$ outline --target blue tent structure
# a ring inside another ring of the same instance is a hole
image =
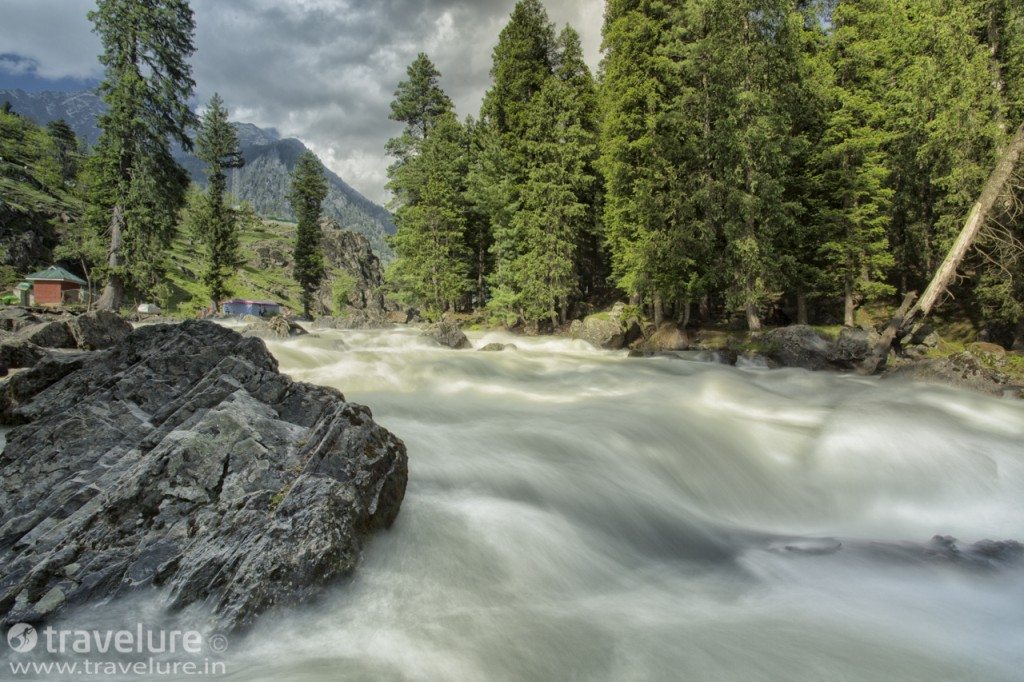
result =
[[[267,317],[281,314],[281,305],[275,302],[266,300],[260,301],[237,299],[233,299],[222,303],[222,309],[225,314],[236,315],[240,316],[251,315],[259,317]]]

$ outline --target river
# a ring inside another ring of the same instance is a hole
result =
[[[1024,404],[946,389],[795,370],[736,369],[707,362],[666,359],[638,360],[559,338],[522,339],[494,333],[471,335],[476,347],[491,341],[515,342],[520,350],[495,353],[441,350],[406,330],[333,332],[268,344],[285,371],[297,379],[335,386],[351,399],[371,406],[377,420],[405,440],[410,454],[410,484],[398,522],[368,545],[358,574],[307,608],[270,614],[228,656],[232,677],[249,680],[860,680],[1019,679],[1024,662],[1024,570],[980,570],[926,558],[872,551],[870,542],[927,542],[937,533],[964,540],[1024,538]]]

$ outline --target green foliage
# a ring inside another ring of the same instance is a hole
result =
[[[159,300],[166,270],[165,253],[174,236],[178,210],[183,203],[189,176],[172,158],[170,146],[171,139],[188,149],[193,148],[187,131],[197,122],[188,104],[195,86],[188,61],[193,52],[194,17],[186,0],[140,3],[129,0],[99,0],[96,10],[88,13],[104,48],[100,60],[106,70],[100,89],[108,109],[98,122],[102,134],[87,165],[84,183],[87,201],[86,228],[109,239],[109,261],[103,272],[109,279],[100,305],[112,309],[119,309],[125,283],[134,285],[143,295],[154,293]]]
[[[606,278],[632,301],[660,312],[701,298],[703,311],[743,312],[752,328],[787,300],[812,298],[832,309],[843,300],[848,323],[858,308],[925,283],[957,232],[1009,135],[1024,119],[1024,8],[1010,0],[803,0],[607,0],[599,86],[586,68],[574,30],[557,35],[540,0],[519,0],[498,39],[480,117],[459,127],[433,65],[421,54],[398,89],[392,112],[407,128],[388,147],[397,160],[389,171],[399,232],[393,241],[399,257],[388,277],[403,300],[434,313],[456,307],[483,307],[504,323],[560,321],[581,302],[598,303]],[[1024,187],[1019,181],[987,236],[985,255],[969,263],[969,294],[990,320],[1007,327],[1024,309],[1014,245],[1024,234],[1019,213]]]
[[[336,315],[340,315],[348,308],[350,295],[356,291],[357,279],[350,273],[344,270],[337,270],[334,274],[331,285],[332,301]]]
[[[388,283],[400,300],[429,312],[449,310],[469,289],[469,257],[465,239],[466,221],[465,181],[468,159],[468,143],[465,130],[452,113],[439,119],[423,141],[419,154],[411,158],[393,173],[391,185],[397,193],[404,193],[409,199],[394,212],[397,231],[390,241],[397,255],[387,272]]]
[[[418,152],[420,146],[438,120],[445,115],[453,112],[454,107],[449,97],[439,86],[440,73],[425,53],[420,53],[407,69],[408,80],[401,82],[395,92],[389,119],[406,124],[402,135],[389,141],[387,147],[388,154],[396,158],[399,166]]]
[[[521,146],[527,175],[521,189],[518,210],[514,212],[508,230],[497,233],[496,243],[504,255],[493,278],[494,296],[489,307],[508,318],[516,315],[528,323],[549,319],[556,325],[565,318],[571,300],[577,295],[581,269],[578,254],[580,245],[586,237],[594,234],[596,221],[595,202],[598,184],[594,167],[597,156],[597,119],[595,87],[588,68],[583,61],[578,34],[569,27],[560,35],[556,71],[549,75],[540,91],[531,99],[526,110],[528,124]]]
[[[202,118],[196,141],[196,151],[198,158],[205,162],[208,184],[205,195],[191,194],[184,220],[185,226],[203,248],[204,265],[202,279],[214,309],[229,294],[227,283],[241,263],[239,251],[238,222],[236,211],[225,203],[226,185],[226,170],[244,166],[235,130],[228,121],[228,113],[219,95],[214,94]]]
[[[301,300],[304,316],[309,317],[313,295],[319,286],[326,272],[320,245],[321,234],[320,221],[322,203],[327,194],[327,185],[320,162],[312,152],[307,151],[299,159],[293,172],[290,200],[294,212],[298,219],[294,255],[294,277],[301,289]]]

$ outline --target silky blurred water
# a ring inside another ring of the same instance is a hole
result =
[[[692,359],[632,359],[562,339],[526,339],[491,333],[472,337],[476,348],[493,341],[514,342],[520,350],[491,353],[439,349],[407,329],[383,332],[333,332],[268,344],[285,371],[297,379],[334,386],[354,400],[371,406],[378,421],[405,440],[410,454],[410,484],[399,520],[369,545],[357,574],[312,606],[270,615],[228,658],[233,676],[248,680],[719,680],[861,680],[1020,679],[1024,658],[1024,576],[1019,569],[981,571],[924,560],[897,561],[850,549],[861,541],[926,542],[937,533],[965,540],[1024,538],[1024,405],[947,389],[793,370],[741,370]],[[837,538],[845,548],[824,557],[778,551],[777,537]]]
[[[1024,538],[1024,404],[944,388],[793,370],[738,369],[693,359],[633,359],[563,339],[526,339],[494,333],[471,335],[475,348],[493,341],[516,343],[520,350],[493,353],[439,349],[409,329],[390,331],[316,331],[316,335],[268,344],[284,371],[297,379],[338,387],[348,399],[370,405],[377,421],[406,441],[410,459],[410,483],[398,522],[367,545],[358,572],[314,604],[268,613],[244,639],[234,638],[226,659],[231,678],[242,680],[1021,680],[1024,668],[1024,569],[979,570],[923,558],[894,559],[870,550],[870,542],[927,542],[937,533],[967,541]],[[830,555],[799,554],[778,549],[796,538],[835,538],[844,548]]]

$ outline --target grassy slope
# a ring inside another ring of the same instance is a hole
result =
[[[252,299],[270,299],[280,302],[294,310],[300,309],[298,285],[292,279],[290,266],[268,266],[261,263],[256,251],[258,245],[273,246],[290,259],[296,224],[274,220],[263,220],[258,229],[245,232],[240,236],[241,253],[245,262],[228,285],[233,296]],[[198,309],[206,306],[205,290],[200,280],[200,266],[190,239],[180,233],[172,248],[170,280],[172,291],[168,314],[192,317]]]

